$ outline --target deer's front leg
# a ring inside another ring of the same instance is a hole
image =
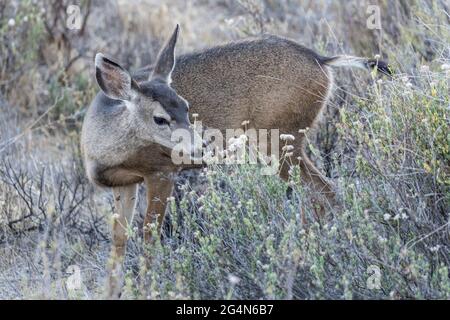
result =
[[[172,174],[155,173],[145,177],[145,181],[147,189],[147,209],[144,221],[144,240],[145,244],[151,244],[155,238],[160,236],[161,227],[165,214],[167,203],[167,198],[171,196],[174,184]],[[156,222],[157,234],[152,234],[152,230],[151,225]]]
[[[123,265],[127,241],[127,230],[132,222],[136,202],[137,192],[137,184],[126,186],[113,188],[113,193],[116,213],[113,218],[112,227],[112,247],[110,257],[110,261],[109,278],[107,286],[107,292],[108,298],[118,298],[120,293],[123,282]]]

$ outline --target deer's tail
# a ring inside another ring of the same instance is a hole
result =
[[[394,75],[392,69],[387,62],[377,59],[370,59],[352,56],[340,55],[341,56],[328,57],[324,57],[321,59],[321,63],[329,66],[336,67],[353,67],[371,71],[375,69],[384,74],[390,76]]]

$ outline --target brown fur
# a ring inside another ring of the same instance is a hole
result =
[[[323,57],[293,41],[270,34],[261,38],[241,41],[178,57],[171,76],[172,80],[171,86],[177,94],[189,102],[191,114],[196,112],[205,126],[218,129],[225,133],[225,129],[239,129],[243,121],[250,121],[249,128],[264,129],[279,129],[281,134],[290,134],[294,136],[294,158],[301,157],[300,163],[303,180],[319,194],[324,194],[330,202],[334,203],[334,195],[328,181],[313,164],[305,152],[305,136],[298,131],[315,125],[330,94],[333,83],[332,73],[328,65],[368,66],[367,60],[361,58]],[[132,123],[124,115],[124,106],[109,106],[112,102],[99,96],[88,111],[83,128],[82,142],[88,175],[92,181],[104,186],[111,186],[125,195],[133,193],[133,189],[119,189],[145,180],[148,190],[148,207],[145,222],[145,239],[148,244],[153,241],[147,224],[157,220],[159,229],[164,217],[167,199],[171,194],[173,185],[172,174],[182,168],[172,165],[167,149],[156,143],[145,143],[137,138],[145,128],[140,123],[148,123],[147,115],[144,111],[136,123]],[[161,66],[142,69],[135,73],[131,82],[139,89]],[[115,254],[123,257],[126,239],[115,224],[114,233]],[[288,167],[285,163],[280,171],[281,178],[288,179]],[[127,210],[134,207],[134,203],[127,203]],[[152,102],[151,108],[163,110]],[[170,44],[175,45],[176,37],[172,37]],[[120,86],[119,94],[126,97]],[[127,214],[118,211],[122,217]],[[170,80],[170,73],[166,78]]]

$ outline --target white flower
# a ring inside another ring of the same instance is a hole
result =
[[[398,214],[394,216],[393,219],[395,221],[399,220],[401,216],[399,215],[401,214]]]
[[[118,220],[120,217],[120,215],[116,213],[117,214],[113,214],[112,216],[113,220]]]
[[[401,217],[403,220],[407,220],[409,218],[407,214],[406,213],[402,213]]]
[[[234,152],[238,149],[237,148],[235,144],[230,144],[228,147],[228,151],[233,152]]]
[[[226,24],[231,25],[234,23],[234,19],[230,18],[228,19],[226,19],[224,20]]]
[[[175,197],[172,196],[167,198],[167,202],[170,202],[175,201]]]
[[[383,217],[385,221],[387,221],[391,219],[391,215],[389,214],[384,214]]]
[[[376,82],[380,85],[384,82],[382,81],[384,80],[380,79]]]
[[[441,69],[444,71],[450,70],[450,64],[445,64],[447,63],[441,65]]]
[[[233,285],[235,285],[239,283],[240,282],[240,278],[232,274],[229,274],[228,277],[229,282]]]
[[[425,73],[429,72],[430,68],[428,67],[430,66],[425,65],[421,66],[420,71],[421,69],[421,72]]]
[[[228,144],[228,150],[231,152],[233,152],[239,149],[240,149],[244,148],[246,143],[248,139],[246,135],[241,135],[240,137],[236,138],[233,137],[229,139]]]
[[[243,121],[241,125],[244,126],[248,125],[250,122],[249,120],[244,120],[246,121]]]
[[[15,26],[15,21],[12,17],[10,20],[9,18],[8,25],[8,26],[13,27]]]
[[[282,149],[282,151],[288,151],[288,152],[293,150],[295,148],[291,145],[285,145]]]
[[[309,130],[311,128],[307,127],[304,129],[299,129],[299,131],[298,132],[302,134],[306,134]]]
[[[285,141],[294,141],[295,139],[296,138],[292,135],[288,134],[281,134],[280,136],[280,140]]]
[[[374,58],[378,60],[382,57],[378,54],[376,54]]]
[[[378,241],[382,244],[386,243],[387,241],[387,239],[381,236],[378,236]]]
[[[410,82],[409,82],[404,85],[408,88],[414,87],[413,86],[411,82]]]
[[[243,143],[247,142],[248,138],[244,133],[243,135],[239,136],[238,139],[241,143]]]
[[[438,252],[439,251],[441,247],[440,245],[435,245],[437,246],[431,247],[430,246],[429,250],[434,253]]]
[[[291,152],[289,152],[284,155],[287,157],[292,157],[293,155],[293,153]]]

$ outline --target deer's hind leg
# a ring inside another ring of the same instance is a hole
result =
[[[294,155],[292,158],[294,163],[299,163],[302,183],[303,183],[315,193],[314,202],[317,202],[321,208],[317,211],[318,217],[323,217],[325,213],[325,208],[336,204],[335,195],[332,184],[328,180],[316,167],[308,156],[305,149],[304,143],[298,136],[294,144]],[[283,162],[280,173],[280,177],[287,181],[289,177],[290,162]]]
[[[127,231],[131,225],[135,208],[137,193],[137,184],[132,184],[132,185],[117,187],[113,187],[113,193],[116,213],[113,217],[112,228],[112,247],[110,257],[109,279],[107,285],[107,297],[114,299],[119,297],[121,290],[124,276],[123,271],[123,264],[126,251],[126,247],[128,236]]]

